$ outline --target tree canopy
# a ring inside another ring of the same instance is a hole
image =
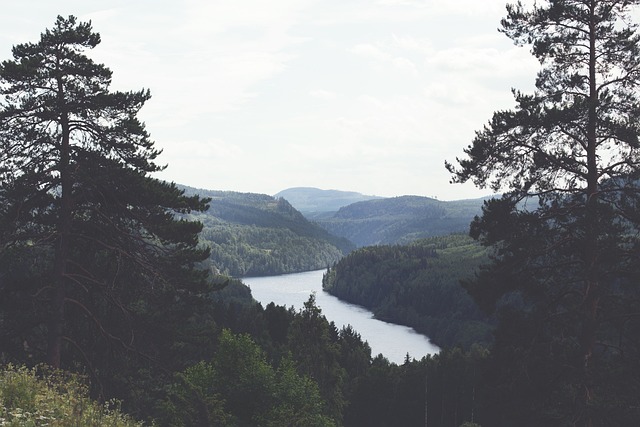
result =
[[[632,409],[630,390],[637,390],[637,348],[638,268],[638,214],[640,163],[640,101],[637,90],[640,83],[640,37],[630,17],[639,1],[615,0],[547,0],[526,8],[522,3],[508,5],[501,31],[519,45],[529,45],[541,65],[533,95],[514,90],[516,109],[496,112],[488,125],[479,131],[457,166],[446,163],[455,183],[469,181],[504,192],[503,198],[485,203],[482,216],[472,223],[472,235],[495,248],[493,264],[468,285],[475,298],[487,308],[502,307],[507,314],[497,335],[494,358],[504,357],[502,368],[505,377],[520,382],[516,394],[503,388],[505,402],[520,399],[511,415],[523,420],[540,419],[546,422],[568,422],[577,425],[611,423],[615,416],[623,424],[639,414]],[[623,371],[629,374],[625,379],[617,375]],[[525,382],[535,372],[535,381]]]
[[[111,364],[110,353],[122,350],[156,349],[149,341],[157,340],[160,329],[169,334],[174,317],[207,289],[206,274],[195,269],[196,264],[208,256],[208,251],[199,248],[197,236],[202,227],[199,223],[175,219],[175,214],[206,209],[206,200],[186,196],[174,185],[153,178],[148,174],[163,169],[155,161],[160,153],[137,115],[150,96],[149,91],[110,92],[112,72],[105,66],[94,62],[84,53],[100,44],[100,36],[92,30],[91,23],[58,16],[53,28],[42,33],[38,42],[14,45],[13,58],[0,64],[0,346],[6,358],[45,360],[53,367],[83,365],[91,370],[99,363]],[[157,316],[152,328],[148,319]]]

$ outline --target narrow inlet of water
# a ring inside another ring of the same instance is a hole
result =
[[[333,321],[340,330],[344,326],[351,325],[371,347],[373,356],[381,354],[390,361],[398,364],[402,364],[408,352],[410,358],[420,359],[427,355],[439,352],[439,348],[431,343],[426,336],[419,334],[409,327],[388,323],[374,318],[371,312],[362,307],[344,302],[322,290],[322,278],[324,270],[276,276],[243,278],[242,281],[251,288],[253,297],[264,306],[271,302],[288,308],[292,306],[297,310],[301,309],[312,293],[316,293],[316,302],[322,313],[329,321]]]

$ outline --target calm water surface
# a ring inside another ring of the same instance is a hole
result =
[[[254,298],[265,306],[271,302],[288,307],[292,306],[296,309],[301,309],[312,293],[316,293],[316,303],[328,320],[334,322],[339,329],[347,325],[351,325],[371,347],[373,356],[381,353],[392,362],[399,364],[403,362],[407,352],[413,358],[419,359],[428,354],[438,353],[439,348],[429,342],[428,338],[415,332],[412,328],[393,324],[374,319],[371,312],[359,306],[346,303],[323,291],[321,282],[324,270],[278,276],[243,278],[243,282],[250,287]]]

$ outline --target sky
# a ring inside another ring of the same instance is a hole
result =
[[[157,177],[198,188],[272,194],[291,187],[312,187],[350,191],[379,196],[419,195],[451,200],[480,197],[492,193],[469,184],[452,184],[443,163],[464,156],[463,151],[496,111],[515,107],[511,88],[531,92],[539,65],[527,47],[518,47],[496,29],[505,13],[505,0],[56,0],[26,0],[5,3],[0,20],[0,59],[10,59],[12,45],[38,41],[41,32],[53,26],[57,16],[76,15],[81,21],[90,21],[103,42],[87,54],[113,71],[112,90],[150,89],[152,98],[139,113],[158,148],[164,150],[158,162],[169,166]]]

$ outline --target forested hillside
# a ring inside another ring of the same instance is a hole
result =
[[[465,235],[451,235],[420,240],[409,245],[377,246],[360,248],[341,260],[327,272],[323,280],[323,288],[330,293],[349,302],[361,305],[373,311],[377,318],[410,326],[430,337],[435,344],[446,347],[458,345],[467,348],[476,343],[488,344],[491,340],[491,325],[489,319],[482,314],[472,299],[462,287],[461,280],[471,278],[481,263],[488,261],[485,249]]]
[[[204,227],[199,240],[210,248],[209,265],[217,272],[234,276],[272,275],[325,268],[335,262],[352,249],[353,245],[345,239],[333,236],[317,225],[310,222],[284,199],[277,199],[268,195],[196,189],[182,186],[187,194],[197,194],[211,199],[209,208],[206,212],[191,213],[186,217],[202,222]]]
[[[332,234],[346,238],[360,247],[365,246],[383,244],[403,244],[421,238],[444,235],[456,232],[467,232],[471,221],[476,215],[480,214],[484,199],[476,199],[453,201],[441,201],[432,198],[416,196],[402,196],[398,197],[357,202],[341,208],[333,216],[314,218],[316,222]]]

